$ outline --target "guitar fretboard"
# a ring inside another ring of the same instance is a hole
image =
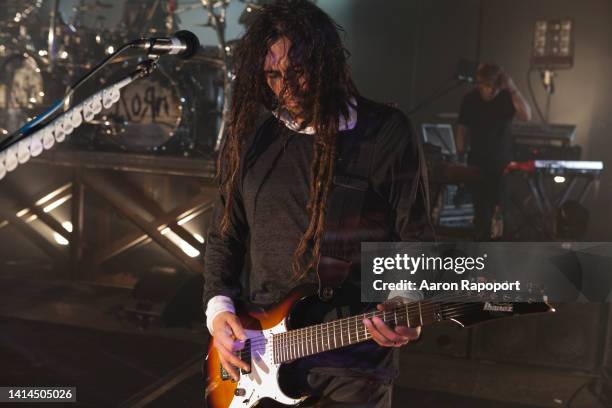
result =
[[[363,323],[364,318],[372,319],[375,315],[392,327],[399,326],[418,327],[440,321],[445,319],[442,304],[424,301],[411,303],[399,306],[391,310],[370,312],[354,316],[280,333],[273,336],[274,361],[279,364],[285,362],[323,352],[332,350],[370,340],[372,337]]]

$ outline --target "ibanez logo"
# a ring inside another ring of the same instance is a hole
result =
[[[501,312],[513,312],[513,305],[510,303],[508,303],[494,304],[490,302],[485,302],[484,307],[484,311]]]

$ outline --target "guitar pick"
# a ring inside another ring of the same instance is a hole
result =
[[[17,155],[18,161],[21,165],[25,163],[29,160],[31,155],[30,148],[31,137],[28,137],[18,143]]]
[[[63,122],[60,117],[60,119],[56,120],[53,127],[54,137],[55,135],[55,140],[59,143],[63,142],[65,139],[66,134],[64,129]]]
[[[41,154],[43,150],[42,140],[43,136],[43,132],[42,131],[38,131],[31,136],[30,147],[30,153],[32,157],[35,157]]]
[[[82,104],[79,104],[73,109],[71,111],[70,119],[73,127],[76,128],[80,126],[82,124],[83,120],[82,114],[83,110],[83,108]]]
[[[19,163],[18,160],[17,156],[18,150],[18,146],[12,145],[14,146],[9,147],[6,153],[5,166],[7,171],[10,172],[14,170],[15,170]]]
[[[70,111],[65,113],[61,119],[64,131],[66,135],[70,135],[73,131],[74,130],[74,126],[72,125],[71,114],[72,116],[72,111]]]
[[[0,155],[0,179],[4,178],[4,175],[5,177],[7,171],[6,170],[5,164],[6,152],[1,152]]]
[[[92,103],[91,105],[94,115],[96,115],[100,113],[102,109],[102,97],[101,93],[96,93],[92,98]]]
[[[88,98],[83,104],[83,117],[85,121],[90,122],[94,119],[95,114],[94,113],[92,103],[93,105],[93,98]]]
[[[49,150],[54,145],[55,141],[55,140],[51,126],[47,126],[42,132],[43,132],[42,142],[44,149]]]

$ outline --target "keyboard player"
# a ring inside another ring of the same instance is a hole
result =
[[[475,216],[474,220],[475,238],[479,241],[488,241],[492,238],[499,238],[496,234],[492,237],[492,219],[503,220],[503,206],[506,187],[503,175],[503,170],[512,157],[512,142],[510,130],[511,124],[514,119],[527,121],[531,119],[531,108],[516,86],[514,82],[497,64],[481,64],[477,70],[475,87],[463,97],[460,108],[457,133],[457,150],[460,155],[468,153],[468,164],[480,168],[482,180],[470,188],[473,197]],[[499,227],[493,230],[500,231]]]

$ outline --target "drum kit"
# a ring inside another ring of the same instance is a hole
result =
[[[73,8],[74,16],[68,22],[60,11],[60,0],[47,1],[43,6],[43,0],[5,0],[0,18],[0,139],[16,130],[28,120],[46,109],[56,100],[62,97],[68,87],[101,60],[124,44],[141,37],[165,36],[177,30],[180,13],[198,8],[203,9],[211,22],[213,8],[221,9],[223,19],[230,0],[200,0],[196,3],[181,3],[179,8],[176,0],[124,0],[122,19],[114,29],[106,27],[104,22],[114,5],[103,0],[78,0]],[[221,32],[219,46],[204,46],[191,60],[160,59],[157,69],[148,77],[132,84],[124,92],[119,103],[102,114],[99,120],[71,139],[73,144],[83,149],[193,156],[212,154],[218,145],[218,134],[223,125],[224,109],[227,105],[228,58],[237,41],[225,42]],[[128,55],[114,61],[83,92],[83,97],[134,67],[141,57]],[[257,2],[248,2],[245,7],[251,9],[257,6]],[[211,24],[219,33],[225,26]]]

